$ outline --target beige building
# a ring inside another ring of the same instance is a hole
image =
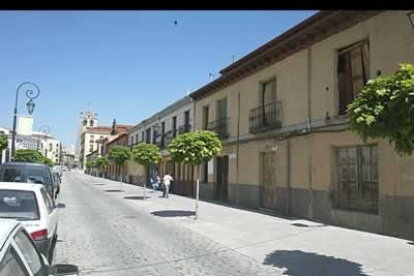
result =
[[[408,11],[324,11],[316,14],[221,71],[220,77],[190,95],[195,99],[195,129],[210,129],[218,132],[224,145],[221,155],[201,169],[201,194],[203,198],[219,199],[231,203],[343,226],[396,236],[414,238],[414,157],[399,157],[386,140],[371,140],[365,143],[349,130],[345,113],[346,106],[361,90],[368,79],[394,73],[402,62],[414,62],[414,29],[407,16]]]
[[[99,126],[97,127],[86,127],[85,131],[82,133],[81,140],[80,160],[80,164],[82,164],[82,168],[85,168],[86,161],[86,156],[91,153],[98,149],[98,144],[99,146],[98,140],[115,135],[119,133],[127,132],[131,126],[127,125],[116,124],[115,119],[112,127]]]
[[[193,120],[194,108],[194,103],[190,97],[186,96],[181,99],[173,103],[162,110],[131,128],[128,134],[128,142],[131,147],[139,143],[143,142],[156,144],[161,150],[162,159],[158,164],[149,168],[145,169],[137,163],[132,161],[128,163],[128,174],[130,183],[140,184],[146,181],[149,183],[149,178],[154,176],[155,172],[162,176],[168,171],[172,173],[175,180],[174,187],[171,187],[175,193],[186,195],[191,195],[193,191],[193,171],[191,167],[172,162],[166,149],[169,143],[179,134],[192,131],[194,124]]]

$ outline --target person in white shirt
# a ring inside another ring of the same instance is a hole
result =
[[[163,197],[164,197],[168,198],[169,196],[169,190],[171,182],[171,181],[175,181],[174,180],[171,175],[167,172],[167,174],[163,177],[164,189],[164,193]]]

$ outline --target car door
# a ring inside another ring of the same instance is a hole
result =
[[[47,212],[47,222],[48,234],[48,238],[52,238],[55,233],[57,232],[57,228],[58,218],[57,209],[54,202],[50,197],[49,193],[47,192],[45,188],[41,187],[40,191],[42,195],[42,198],[46,206]]]
[[[10,244],[2,260],[0,260],[0,275],[3,276],[29,276],[33,275],[26,266],[24,261],[16,250],[12,244]]]
[[[22,227],[14,236],[13,239],[12,244],[14,248],[20,257],[21,260],[24,264],[29,273],[28,275],[32,276],[45,276],[49,275],[49,265],[44,257],[40,253],[35,246],[32,240],[26,231],[25,232]]]

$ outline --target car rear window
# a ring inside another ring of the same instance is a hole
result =
[[[29,191],[11,190],[0,190],[0,217],[7,218],[14,218],[24,220],[35,220],[39,219],[39,214],[37,201],[34,192]]]
[[[27,167],[26,170],[26,181],[30,183],[44,184],[48,184],[49,182],[48,176],[46,170],[42,167],[38,167],[40,168],[32,167],[34,168]]]
[[[25,182],[23,179],[23,168],[19,167],[4,167],[1,176],[1,181],[4,182]]]

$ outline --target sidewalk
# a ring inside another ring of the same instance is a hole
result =
[[[284,270],[284,275],[301,276],[352,276],[356,275],[383,276],[414,276],[414,243],[406,240],[322,224],[300,219],[288,219],[275,217],[246,210],[200,201],[199,206],[199,220],[192,219],[196,200],[171,194],[169,199],[160,197],[163,192],[151,193],[148,188],[147,194],[150,198],[143,200],[129,200],[130,203],[151,213],[156,219],[169,220],[200,234],[207,238],[255,259],[262,264],[274,266]],[[113,194],[116,196],[133,199],[134,195],[139,198],[143,196],[143,187],[126,184],[122,184],[123,193]],[[107,184],[103,186],[95,186],[101,189],[119,189],[121,183],[95,177],[91,177],[91,182],[101,182]]]

